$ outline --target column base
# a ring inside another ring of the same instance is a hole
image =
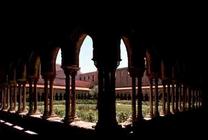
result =
[[[116,136],[124,134],[123,131],[122,126],[114,123],[115,124],[108,124],[107,126],[105,122],[105,124],[103,123],[97,123],[95,127],[96,135],[102,136],[106,137],[104,136],[114,136],[112,135]]]
[[[65,125],[66,123],[67,125],[73,122],[74,121],[70,118],[65,118],[61,121],[63,121]]]

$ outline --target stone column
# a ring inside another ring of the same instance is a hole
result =
[[[189,87],[187,91],[188,93],[188,110],[191,110],[191,88]]]
[[[159,117],[160,116],[158,108],[159,104],[159,100],[158,87],[158,78],[156,75],[155,80],[155,104],[154,117]]]
[[[187,91],[186,92],[187,89],[185,85],[184,84],[182,88],[183,88],[182,92],[183,90],[183,98],[182,111],[185,111],[186,109],[186,103],[187,99],[186,95]]]
[[[175,93],[175,112],[179,112],[179,108],[178,110],[179,104],[179,86],[178,82],[176,82]]]
[[[74,121],[76,113],[76,99],[75,84],[75,78],[78,68],[79,67],[75,67],[71,69],[71,121]]]
[[[13,88],[14,88],[14,109],[16,112],[17,100],[17,92],[16,88],[17,90],[16,85],[17,87],[16,81]]]
[[[32,86],[33,80],[31,79],[29,79],[28,83],[29,81],[29,110],[28,115],[32,115],[33,113],[33,95]]]
[[[137,116],[137,121],[139,121],[143,119],[142,108],[142,96],[143,98],[142,91],[142,79],[143,75],[138,75],[137,79],[138,77],[138,90],[137,94],[138,98],[138,107],[137,105],[138,109]]]
[[[65,93],[66,97],[65,108],[65,116],[64,121],[66,124],[70,123],[70,78],[69,71],[66,69],[64,69],[65,75]]]
[[[164,80],[162,81],[163,87],[162,100],[162,114],[165,115],[166,115],[166,102],[165,98],[166,90],[166,82]]]
[[[11,83],[10,82],[8,89],[9,87],[9,96],[10,94],[9,101],[9,106],[10,106],[8,111],[10,112],[13,111],[13,88]]]
[[[173,82],[172,84],[172,95],[171,93],[172,97],[171,99],[172,105],[172,113],[175,113],[175,87]]]
[[[134,75],[132,75],[132,123],[134,124],[136,120],[136,79]]]
[[[54,78],[52,78],[54,77],[50,78],[49,83],[49,117],[53,117],[56,116],[53,110],[53,102],[54,98],[53,91],[53,86]]]
[[[33,95],[34,99],[34,107],[33,114],[39,114],[37,107],[38,105],[38,99],[37,88],[37,84],[38,80],[36,78],[34,81],[34,88],[33,93],[34,97]]]
[[[98,67],[98,89],[99,87],[98,96],[98,121],[96,127],[99,128],[113,128],[117,127],[116,115],[115,98],[115,72],[116,68],[111,69],[101,68],[103,67]]]
[[[22,111],[22,107],[21,109],[22,103],[22,94],[21,85],[22,85],[19,81],[18,84],[18,96],[19,94],[18,103],[18,111],[16,112],[21,113]]]
[[[170,95],[171,97],[170,90],[170,83],[168,81],[167,88],[167,115],[170,115],[171,114],[170,107],[170,97],[171,99]]]
[[[1,96],[0,94],[1,100],[1,105],[0,110],[4,109],[3,108],[4,96],[3,91],[3,87],[0,88],[0,92]]]
[[[3,88],[4,97],[3,106],[3,110],[6,111],[7,111],[7,89],[6,84]]]
[[[195,90],[196,92],[195,88],[193,88],[192,93],[192,108],[195,109]]]
[[[153,108],[153,80],[151,77],[149,81],[150,81],[150,117],[153,118],[154,117]]]
[[[23,82],[22,90],[23,98],[23,109],[22,110],[24,113],[27,112],[26,105],[26,82]]]
[[[48,100],[48,78],[44,77],[44,112],[42,117],[44,118],[42,119],[47,119],[49,116]]]
[[[7,95],[7,101],[6,99],[7,105],[7,110],[9,110],[10,106],[10,96],[11,98],[10,93],[10,88],[8,84],[7,85],[7,91],[6,89]]]

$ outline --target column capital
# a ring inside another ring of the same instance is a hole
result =
[[[129,72],[131,77],[143,77],[144,69],[144,68],[135,67],[131,66],[130,68],[129,66]]]
[[[70,75],[74,74],[78,73],[77,72],[80,68],[76,65],[72,65],[70,66],[61,66],[65,73],[66,74],[70,74]]]
[[[45,81],[46,79],[49,80],[54,80],[56,76],[56,73],[52,72],[44,72],[46,73],[42,73],[42,76]]]
[[[27,80],[25,79],[17,79],[17,83],[20,84],[26,84],[27,82]]]
[[[15,86],[17,82],[15,81],[17,80],[11,80],[13,81],[9,81],[10,85],[11,86]]]

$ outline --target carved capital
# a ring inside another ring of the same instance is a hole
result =
[[[63,71],[64,69],[65,74],[73,75],[74,73],[76,75],[77,72],[80,68],[76,65],[72,65],[70,66],[62,66]]]

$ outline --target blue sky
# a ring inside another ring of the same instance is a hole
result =
[[[83,73],[95,71],[97,70],[95,66],[94,67],[94,62],[92,60],[93,54],[92,49],[93,51],[92,47],[93,43],[91,37],[87,36],[84,41],[81,47],[80,52],[79,61],[80,59],[79,65],[80,63],[80,69],[81,73]],[[128,64],[127,55],[126,49],[124,44],[122,40],[121,41],[121,56],[122,62],[121,60],[119,67],[117,68],[127,67]],[[59,51],[57,57],[56,63],[59,64],[61,64],[61,51]]]

